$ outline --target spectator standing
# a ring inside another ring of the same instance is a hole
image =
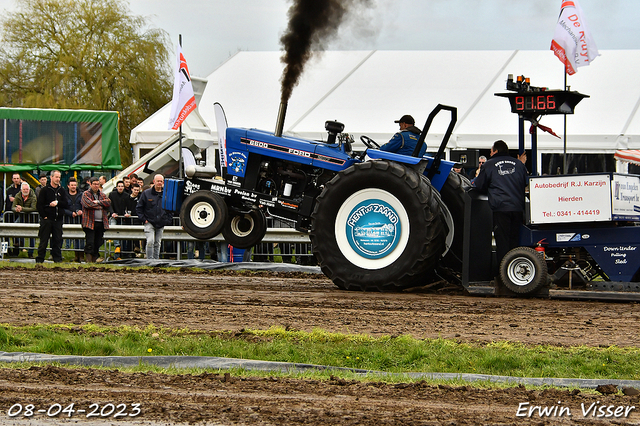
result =
[[[482,166],[487,160],[486,156],[483,155],[479,157],[478,161],[478,165],[477,169],[473,169],[469,174],[469,179],[471,180],[475,179],[478,175]]]
[[[128,194],[124,191],[124,182],[121,180],[116,183],[116,190],[109,193],[110,205],[110,225],[114,225],[123,224],[122,218],[131,216],[126,213],[127,198],[130,198]],[[121,245],[121,240],[115,240],[115,257],[120,259]]]
[[[146,259],[159,259],[160,248],[164,227],[172,223],[172,216],[162,208],[162,202],[164,182],[164,178],[160,173],[154,176],[152,187],[142,192],[136,207],[137,216],[144,225],[144,230],[146,238]]]
[[[137,184],[131,186],[131,193],[127,199],[126,206],[126,211],[131,215],[135,215],[136,211],[136,207],[140,196],[140,186]],[[132,222],[128,224],[133,224],[133,220]]]
[[[136,216],[136,207],[139,199],[140,193],[140,186],[137,184],[132,184],[131,187],[131,193],[127,199],[125,214],[129,213],[129,216]],[[125,251],[124,258],[134,257],[131,253],[133,246],[133,252],[140,252],[140,240],[124,240],[123,243],[123,251]],[[131,225],[136,224],[136,225],[140,223],[138,219],[132,217],[125,223]]]
[[[16,196],[21,192],[20,186],[22,182],[21,177],[19,173],[13,173],[12,178],[12,184],[6,189],[5,206],[4,210],[6,215],[7,213],[12,211],[13,203]],[[18,256],[19,252],[19,248],[22,244],[21,239],[15,238],[13,240],[13,248],[9,250],[9,256]],[[9,214],[10,219],[3,219],[6,221],[11,222],[15,222],[18,220],[18,216],[10,217],[13,215]]]
[[[132,186],[137,184],[138,185],[139,185],[142,192],[143,182],[138,176],[136,173],[133,173],[129,175],[130,179],[130,182]]]
[[[45,258],[47,246],[51,238],[51,254],[54,262],[58,263],[62,261],[62,240],[64,211],[68,208],[68,195],[65,189],[60,186],[61,172],[56,170],[51,173],[50,182],[46,187],[42,188],[37,199],[37,208],[40,215],[40,226],[38,236],[40,240],[36,259],[36,263],[43,263]]]
[[[498,265],[509,251],[519,245],[520,230],[523,220],[523,214],[525,206],[525,189],[528,183],[528,174],[526,168],[521,160],[514,158],[509,155],[507,143],[498,139],[491,148],[491,158],[482,167],[474,183],[480,192],[488,194],[489,205],[493,213],[493,219],[494,235],[496,243],[496,252]]]
[[[73,177],[71,177],[68,184],[69,207],[65,212],[65,223],[76,224],[81,224],[82,220],[82,205],[81,201],[82,195],[78,190],[78,181]],[[84,240],[80,239],[73,240],[74,256],[74,262],[81,262],[84,258]],[[70,240],[66,240],[66,248],[70,248]]]
[[[38,197],[42,189],[47,186],[47,177],[44,173],[39,176],[39,180],[40,184],[37,188],[36,186],[35,193],[36,197]]]
[[[124,190],[127,194],[131,194],[131,180],[129,176],[124,176],[122,180],[124,185]]]
[[[22,181],[21,177],[19,173],[13,173],[12,178],[12,184],[6,189],[5,208],[5,212],[8,212],[12,210],[13,203],[16,196],[18,194],[21,192],[21,185]]]
[[[21,192],[15,196],[13,201],[12,210],[16,215],[16,222],[28,223],[30,221],[24,216],[37,211],[37,199],[34,191],[32,190],[27,182],[21,182]],[[28,257],[32,258],[35,244],[34,238],[30,238],[30,248],[28,251]],[[23,239],[16,239],[16,246],[23,246]]]
[[[106,176],[102,175],[100,176],[99,177],[99,186],[101,191],[103,190],[103,186],[105,185],[107,181]]]
[[[98,177],[90,177],[90,189],[84,192],[81,199],[83,213],[82,214],[82,227],[85,234],[85,258],[88,263],[94,262],[98,259],[99,250],[103,243],[104,230],[109,229],[109,216],[110,200],[100,189],[100,182]]]
[[[90,188],[89,182],[90,176],[86,176],[82,181],[82,183],[79,187],[79,191],[81,194]]]

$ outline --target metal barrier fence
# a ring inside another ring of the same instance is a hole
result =
[[[267,232],[262,242],[254,246],[251,261],[282,261],[288,263],[295,261],[302,264],[315,264],[308,235],[291,228],[287,222],[269,218]],[[194,239],[181,228],[179,217],[174,217],[172,225],[164,228],[163,239],[160,258],[173,258],[177,259],[210,257],[216,260],[226,261],[228,247],[221,234],[207,241]],[[104,235],[105,242],[102,251],[104,259],[110,260],[119,257],[131,257],[143,254],[146,241],[143,224],[123,224],[123,222],[134,222],[138,217],[118,217]],[[18,214],[11,212],[5,212],[0,223],[0,242],[8,241],[10,247],[9,256],[17,256],[23,248],[35,256],[38,245],[39,217],[38,213]],[[82,250],[85,236],[78,219],[77,223],[63,223],[63,251]],[[200,250],[208,251],[210,256],[200,254]],[[140,242],[139,251],[135,250],[136,242]],[[115,251],[116,246],[120,247],[119,254]],[[119,242],[131,242],[131,246]],[[197,249],[199,256],[194,255]]]

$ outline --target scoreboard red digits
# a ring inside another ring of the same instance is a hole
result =
[[[528,94],[524,95],[515,95],[515,112],[538,112],[542,114],[555,111],[557,106],[555,95],[551,94]]]

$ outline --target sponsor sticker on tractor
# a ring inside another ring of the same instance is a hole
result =
[[[346,226],[347,239],[353,250],[360,255],[366,258],[373,259],[382,258],[391,253],[398,243],[402,230],[398,214],[389,204],[384,201],[377,199],[371,199],[362,202],[355,206],[349,214]]]

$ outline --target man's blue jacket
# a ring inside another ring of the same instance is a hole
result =
[[[389,142],[380,147],[381,150],[389,152],[393,152],[404,155],[412,156],[420,135],[420,131],[416,126],[411,126],[406,129],[397,133],[391,138]],[[417,157],[421,157],[425,154],[427,147],[426,143],[423,143]]]
[[[528,183],[528,174],[525,166],[520,160],[512,157],[507,153],[497,153],[483,164],[477,177],[474,181],[474,185],[481,193],[488,194],[488,199],[490,207],[493,211],[523,211],[525,208],[525,189]]]
[[[136,212],[139,219],[143,224],[147,221],[152,224],[154,228],[160,228],[172,224],[172,215],[164,210],[162,207],[162,202],[163,192],[156,192],[153,186],[152,186],[141,193],[136,208]]]

